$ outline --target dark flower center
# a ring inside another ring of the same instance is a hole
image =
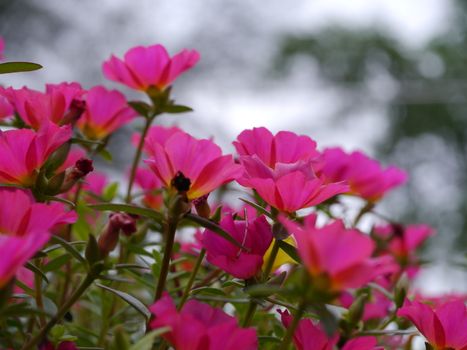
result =
[[[191,185],[191,180],[184,175],[181,171],[178,171],[171,181],[171,185],[180,192],[187,192],[189,189]]]

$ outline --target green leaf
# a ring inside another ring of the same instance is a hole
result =
[[[192,112],[193,110],[193,109],[187,106],[181,105],[168,105],[164,107],[164,111],[165,113],[174,114],[189,112]]]
[[[89,233],[88,242],[88,243],[85,250],[85,255],[86,259],[89,263],[90,266],[99,261],[102,260],[101,253],[98,244],[94,235],[90,234]]]
[[[279,248],[281,249],[294,260],[298,263],[301,264],[301,260],[296,248],[288,243],[284,241],[278,241]]]
[[[70,244],[71,243],[53,234],[50,241],[52,242],[60,245],[66,250],[76,259],[82,263],[85,263],[86,261],[79,251]]]
[[[34,272],[34,274],[38,275],[47,283],[49,283],[49,281],[47,277],[43,271],[42,271],[36,266],[30,262],[27,262],[25,265],[25,267],[33,272]]]
[[[4,63],[0,63],[0,74],[13,73],[20,72],[24,72],[37,70],[42,68],[43,67],[39,64],[28,62],[6,62]]]
[[[246,288],[245,289],[245,293],[246,293],[253,297],[267,297],[279,292],[283,291],[281,287],[276,285],[262,284],[256,284],[258,285],[253,285]]]
[[[221,289],[209,287],[201,287],[193,289],[191,291],[192,294],[212,294],[225,296],[226,295],[224,291]]]
[[[185,216],[185,218],[193,222],[198,224],[203,227],[208,229],[213,233],[217,234],[231,243],[236,246],[245,251],[249,251],[249,249],[245,247],[231,236],[228,232],[224,231],[221,226],[209,220],[195,214],[187,213]]]
[[[112,154],[106,149],[104,148],[99,151],[99,155],[105,160],[109,162],[113,161],[112,160]]]
[[[172,329],[169,327],[164,327],[154,330],[147,334],[136,343],[135,344],[131,346],[129,350],[151,350],[154,342],[156,338],[170,331]]]
[[[131,108],[135,110],[139,115],[144,116],[149,116],[149,112],[151,111],[152,107],[148,103],[141,101],[129,101],[128,104]]]
[[[51,260],[45,265],[41,268],[45,273],[48,272],[55,271],[62,267],[64,265],[70,260],[71,256],[70,254],[66,253],[65,253]]]
[[[126,302],[145,317],[147,320],[151,317],[151,313],[145,305],[140,301],[131,295],[127,293],[108,287],[98,283],[94,283],[99,287],[102,288],[116,295],[122,299]]]
[[[111,201],[116,195],[118,191],[119,185],[119,183],[117,182],[113,182],[115,183],[112,183],[105,188],[103,194],[103,199],[106,201]]]
[[[274,219],[273,215],[271,213],[261,206],[255,203],[243,198],[238,198],[242,201],[251,206],[261,213],[267,216],[272,219]]]
[[[164,222],[162,214],[151,209],[139,207],[139,206],[125,204],[105,203],[98,203],[100,204],[89,205],[88,207],[101,211],[113,211],[117,212],[119,211],[142,216],[150,218],[160,223]]]

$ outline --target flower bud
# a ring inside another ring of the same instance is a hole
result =
[[[194,200],[193,203],[197,212],[199,216],[206,218],[210,217],[211,210],[207,200],[209,194],[206,194]]]
[[[73,124],[79,119],[86,109],[86,102],[83,100],[77,99],[73,99],[70,106],[68,113],[64,116],[61,122],[62,125],[69,124]]]
[[[120,230],[124,234],[128,236],[137,231],[136,223],[136,219],[128,214],[124,213],[114,213],[109,216],[109,220],[103,231],[100,236],[98,242],[98,246],[101,253],[103,257],[107,256],[110,252],[114,250],[118,242],[119,238]]]
[[[395,303],[397,308],[399,308],[402,306],[408,291],[409,285],[409,279],[406,273],[403,273],[396,284],[394,294],[394,301]]]
[[[65,176],[62,184],[60,188],[60,194],[69,190],[75,185],[77,181],[86,176],[86,175],[94,170],[92,160],[86,158],[82,158],[77,160],[74,166],[66,169],[65,172]]]

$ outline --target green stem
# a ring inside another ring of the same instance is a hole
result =
[[[35,296],[36,304],[39,310],[44,311],[43,297],[42,294],[42,278],[40,275],[36,274],[34,276]],[[39,316],[40,326],[43,327],[46,323],[46,319],[44,314],[40,314]],[[36,259],[36,264],[39,269],[41,268],[41,263],[40,259]]]
[[[266,263],[262,276],[262,280],[265,281],[267,280],[270,274],[279,250],[279,241],[275,238],[273,245],[270,255]],[[254,300],[251,300],[244,320],[242,326],[244,327],[248,327],[253,319],[255,313],[258,305]]]
[[[294,334],[299,322],[303,315],[305,310],[306,303],[303,300],[301,304],[300,304],[298,309],[295,314],[291,324],[289,326],[281,344],[278,350],[288,350]]]
[[[275,239],[274,240],[274,241],[272,249],[263,272],[263,281],[266,281],[272,271],[272,268],[276,259],[279,249],[279,240]]]
[[[155,295],[155,301],[159,300],[162,296],[163,290],[164,292],[167,277],[169,270],[172,253],[178,221],[177,219],[169,218],[167,225],[167,229],[165,237],[166,242],[162,264]]]
[[[203,247],[201,250],[193,270],[190,276],[190,278],[185,288],[181,299],[177,310],[181,310],[189,295],[199,269],[204,258],[206,251]]]
[[[250,326],[251,322],[252,321],[258,305],[255,301],[251,300],[250,301],[246,315],[244,320],[242,324],[242,327],[246,327]]]
[[[136,171],[140,161],[145,140],[147,134],[152,122],[154,119],[154,117],[146,117],[146,121],[141,135],[133,161],[130,174],[130,177],[127,190],[125,202],[127,203],[131,203],[132,197],[131,193],[135,178],[136,174]]]
[[[83,280],[80,285],[65,303],[61,306],[56,315],[52,317],[46,325],[42,327],[40,331],[25,344],[20,350],[28,350],[32,349],[44,339],[52,327],[59,322],[68,311],[82,295],[93,282],[97,278],[98,274],[96,274],[91,271],[86,276]]]

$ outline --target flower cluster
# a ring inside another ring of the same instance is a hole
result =
[[[176,126],[155,125],[160,114],[187,112],[191,108],[176,104],[171,94],[176,79],[195,66],[201,56],[195,50],[184,50],[171,57],[162,45],[132,47],[121,59],[114,55],[102,65],[104,76],[142,94],[141,100],[128,102],[123,92],[99,86],[84,89],[76,82],[45,85],[44,91],[0,87],[0,349],[75,349],[79,348],[208,350],[229,349],[256,349],[341,350],[411,349],[414,335],[423,336],[430,350],[467,350],[467,320],[466,297],[458,294],[431,300],[410,287],[423,265],[418,249],[435,231],[425,224],[410,225],[384,220],[374,211],[379,202],[408,179],[406,173],[394,166],[386,167],[359,151],[349,153],[339,148],[321,149],[311,137],[288,131],[271,132],[265,126],[242,131],[232,143],[236,154],[225,154],[213,139],[199,139]],[[106,174],[104,162],[111,162],[110,138],[134,122],[143,124],[141,131],[126,139],[134,146],[130,168]],[[353,217],[344,196],[358,197],[359,213]],[[358,222],[364,215],[371,228],[363,231]],[[4,44],[0,39],[0,58]]]

